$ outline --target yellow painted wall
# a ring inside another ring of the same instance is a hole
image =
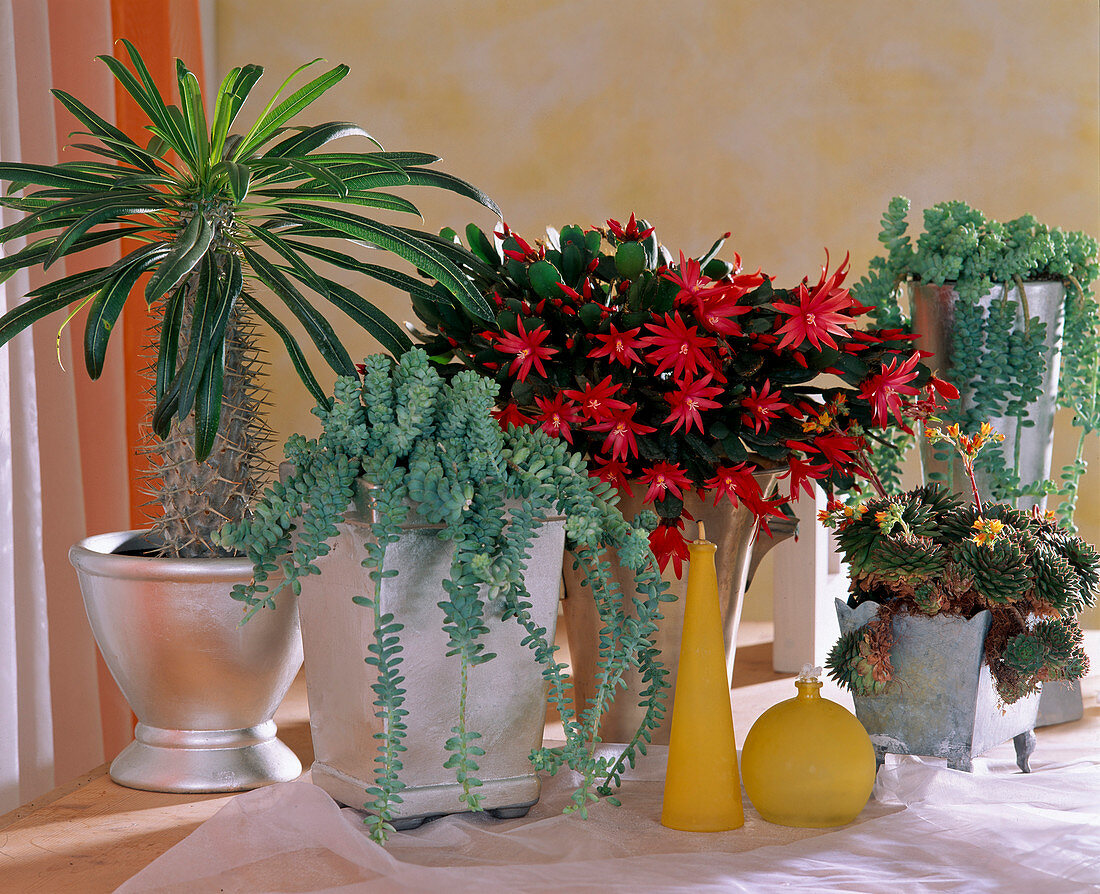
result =
[[[1046,222],[1100,236],[1099,6],[1094,0],[844,0],[671,0],[667,2],[371,0],[216,0],[214,24],[217,70],[252,61],[268,68],[268,93],[295,66],[317,56],[351,65],[351,75],[315,107],[315,120],[352,120],[364,125],[390,149],[423,149],[443,156],[445,169],[479,185],[499,202],[512,228],[536,236],[546,224],[594,224],[635,211],[655,223],[664,244],[696,254],[727,229],[750,270],[760,266],[788,285],[817,272],[827,246],[836,260],[850,250],[856,277],[875,253],[879,218],[891,195],[906,194],[918,210],[945,199],[964,199],[999,220],[1030,211]],[[274,422],[280,439],[293,430],[314,431],[308,396],[279,352],[273,351]],[[493,223],[491,215],[460,199],[423,196],[427,228]],[[1086,537],[1100,542],[1100,448],[1092,442],[1079,519]],[[406,300],[363,283],[364,292],[401,320],[411,316]],[[1061,420],[1055,467],[1073,451],[1067,420]],[[767,600],[749,595],[745,618],[767,617]],[[769,592],[770,568],[763,568],[756,593]],[[353,354],[371,351],[369,340],[352,338]]]

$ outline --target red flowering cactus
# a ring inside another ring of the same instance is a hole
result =
[[[431,303],[412,290],[413,306],[428,330],[422,337],[430,354],[446,357],[495,377],[501,386],[498,419],[502,426],[532,425],[566,440],[588,458],[592,474],[622,489],[640,488],[661,519],[650,540],[663,569],[671,558],[678,573],[687,552],[683,534],[683,496],[688,492],[749,507],[766,529],[768,518],[783,515],[783,505],[820,482],[828,489],[851,486],[855,477],[873,475],[865,459],[867,443],[890,424],[903,427],[941,399],[956,396],[952,387],[932,377],[905,332],[858,328],[864,310],[844,287],[848,259],[830,274],[827,262],[816,285],[805,280],[791,290],[775,289],[767,274],[743,272],[739,255],[732,264],[716,257],[727,235],[700,258],[672,257],[658,242],[652,227],[631,217],[626,225],[610,219],[605,230],[567,226],[534,246],[505,227],[493,242],[474,226],[467,227],[468,250],[456,240],[439,244],[497,309],[488,326],[455,303]],[[763,467],[780,470],[776,491],[764,494],[753,473]],[[446,301],[440,288],[432,288],[436,302]]]

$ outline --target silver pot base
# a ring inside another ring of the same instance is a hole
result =
[[[138,723],[135,732],[136,738],[112,762],[109,773],[113,781],[125,787],[149,791],[186,793],[243,791],[278,782],[292,781],[302,773],[302,766],[295,754],[276,737],[276,724],[271,720],[254,727],[231,730],[178,730],[162,729]]]

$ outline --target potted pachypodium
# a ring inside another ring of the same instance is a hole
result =
[[[477,370],[501,383],[498,417],[504,426],[535,427],[565,441],[588,462],[591,474],[617,486],[628,517],[645,507],[660,517],[650,541],[673,592],[683,595],[684,518],[701,518],[718,546],[717,568],[725,618],[727,664],[732,668],[737,625],[755,532],[785,519],[783,505],[814,484],[845,486],[859,473],[857,447],[895,421],[904,424],[911,398],[944,386],[932,379],[904,335],[862,329],[859,308],[843,285],[847,263],[791,290],[776,289],[766,274],[743,272],[739,258],[721,260],[722,238],[698,258],[672,258],[650,226],[632,216],[626,224],[610,219],[605,228],[548,230],[547,240],[533,245],[505,227],[494,241],[473,224],[465,230],[469,249],[453,242],[447,250],[496,311],[491,324],[472,317],[435,285],[436,303],[411,296],[426,331],[422,339],[429,353]],[[582,584],[567,562],[565,610],[579,701],[594,694],[598,622],[587,597],[574,599]],[[674,676],[682,625],[682,601],[667,608],[659,636]],[[618,741],[637,726],[637,709],[621,699],[603,727],[607,741]],[[667,742],[669,716],[653,740]]]
[[[943,413],[944,421],[971,431],[987,420],[1008,438],[980,456],[977,469],[978,484],[994,499],[1008,501],[1019,507],[1044,506],[1048,494],[1063,497],[1055,512],[1071,532],[1081,477],[1087,468],[1082,455],[1086,437],[1100,430],[1100,308],[1091,289],[1100,271],[1097,241],[1082,232],[1067,232],[1041,224],[1030,214],[1001,224],[961,201],[942,202],[924,211],[922,230],[914,245],[908,233],[909,200],[895,196],[884,215],[879,238],[888,251],[871,261],[869,275],[852,289],[884,328],[899,326],[918,335],[917,346],[933,354],[930,364],[961,391],[961,400]],[[1074,460],[1061,469],[1059,485],[1050,479],[1055,413],[1058,406],[1069,409],[1080,432]],[[1078,719],[1084,711],[1079,686],[1051,686],[1043,692],[1040,725]],[[944,483],[957,491],[967,487],[962,467],[947,449],[925,443],[922,449],[926,480]],[[877,452],[879,469],[896,469],[901,454],[912,442],[896,432],[895,448]],[[911,311],[907,316],[901,300],[907,292]]]
[[[590,478],[581,458],[538,430],[500,428],[490,413],[498,386],[468,369],[445,382],[422,349],[413,349],[395,362],[382,354],[367,358],[361,378],[339,377],[332,406],[317,408],[324,429],[316,440],[296,435],[287,442],[284,478],[268,489],[251,518],[226,525],[219,536],[226,545],[243,549],[254,563],[254,580],[233,594],[257,611],[274,604],[279,592],[299,592],[314,750],[313,780],[341,803],[366,808],[372,836],[382,842],[393,828],[407,828],[433,816],[469,810],[489,811],[499,816],[521,816],[539,797],[538,771],[573,770],[579,782],[569,810],[584,813],[589,800],[612,791],[660,716],[666,680],[652,637],[663,595],[646,528],[624,521],[608,485]],[[553,643],[563,545],[565,539],[585,564],[605,627],[600,693],[586,712],[574,712]],[[620,756],[597,755],[600,709],[612,702],[627,663],[639,661],[648,674],[647,716]],[[611,588],[599,555],[612,548],[633,573],[629,590]],[[566,745],[542,747],[547,692],[561,715]]]
[[[0,244],[26,237],[31,241],[0,260],[0,277],[24,268],[49,266],[93,246],[122,242],[119,261],[63,277],[35,289],[0,321],[0,345],[52,312],[87,307],[83,358],[92,379],[101,373],[110,336],[126,301],[145,301],[155,310],[157,351],[149,388],[154,398],[148,451],[158,472],[153,484],[160,509],[149,530],[93,536],[72,548],[90,621],[105,660],[139,719],[135,740],[112,762],[111,777],[128,786],[165,790],[232,791],[298,775],[298,759],[275,738],[274,713],[302,660],[297,615],[292,602],[243,630],[228,591],[251,574],[251,564],[214,544],[210,533],[227,519],[240,519],[269,476],[262,367],[253,329],[264,324],[283,342],[300,377],[319,402],[327,399],[293,334],[274,309],[289,311],[336,374],[354,374],[355,368],[328,318],[334,308],[392,350],[404,350],[411,342],[376,307],[319,271],[318,261],[412,289],[418,284],[411,276],[352,257],[332,245],[364,241],[435,273],[475,315],[484,302],[426,235],[364,216],[341,205],[415,213],[415,206],[386,187],[420,185],[448,189],[496,206],[461,179],[427,168],[437,157],[413,152],[331,151],[326,145],[340,137],[371,138],[358,126],[340,121],[301,127],[292,120],[349,72],[340,64],[290,93],[288,79],[248,129],[231,134],[239,112],[264,69],[250,64],[226,75],[207,118],[196,77],[177,60],[178,105],[161,95],[134,45],[122,40],[131,67],[109,56],[99,56],[148,118],[149,142],[133,140],[66,92],[53,94],[84,126],[98,160],[67,161],[53,166],[0,162],[0,177],[9,183],[0,205],[26,212],[24,219],[0,231]]]
[[[838,548],[848,564],[852,587],[848,603],[836,600],[842,635],[826,660],[832,677],[854,693],[857,716],[870,734],[880,765],[886,752],[946,757],[949,767],[970,771],[973,757],[1013,737],[1020,769],[1028,773],[1041,686],[1050,681],[1074,681],[1087,673],[1088,663],[1075,613],[1094,603],[1100,579],[1100,557],[1091,546],[1058,526],[1052,513],[1019,510],[1004,503],[982,504],[974,478],[974,460],[984,446],[1003,439],[987,423],[974,435],[962,435],[957,425],[926,428],[929,439],[955,446],[974,496],[968,505],[937,483],[852,506],[832,505],[822,513],[825,524],[836,529]]]

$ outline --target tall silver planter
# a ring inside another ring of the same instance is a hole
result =
[[[1006,436],[1003,448],[1008,456],[1019,454],[1017,469],[1021,482],[1025,484],[1048,480],[1050,476],[1065,312],[1065,287],[1060,281],[1024,283],[1026,302],[1031,316],[1039,318],[1046,326],[1041,397],[1028,406],[1026,419],[1034,425],[1020,427],[1015,416],[988,419],[995,429]],[[973,388],[957,381],[950,375],[954,367],[953,346],[957,293],[950,283],[942,285],[911,283],[913,330],[922,334],[917,346],[934,354],[925,360],[935,371],[952,379],[960,389],[960,398],[966,407],[972,402]],[[1083,699],[1079,682],[1045,687],[1042,695],[1037,726],[1043,726],[1078,720],[1083,716]],[[936,460],[932,445],[922,444],[922,459],[926,475],[933,471],[947,474],[947,464]],[[960,463],[954,463],[952,486],[956,492],[967,493],[970,486]],[[1017,309],[1016,327],[1024,325],[1019,290],[1013,286],[1006,298]],[[984,308],[1005,299],[1003,286],[997,286],[979,301]],[[1020,508],[1045,507],[1046,498],[1022,497],[1015,502]],[[980,469],[976,475],[978,485],[986,496],[991,492],[985,475]]]
[[[757,539],[757,524],[751,511],[724,501],[716,507],[693,493],[685,493],[685,511],[705,522],[707,538],[716,543],[716,566],[726,648],[727,676],[732,679],[737,635],[750,569],[754,570],[766,550],[793,534],[793,527],[778,521],[773,530],[774,537]],[[568,636],[576,707],[581,711],[598,690],[597,674],[599,631],[603,625],[590,590],[583,585],[583,568],[574,569],[574,557],[568,554],[563,568],[564,588],[563,614]],[[677,579],[671,561],[662,575],[676,601],[664,604],[655,640],[663,662],[670,672],[667,709],[660,727],[653,732],[652,741],[656,744],[668,744],[683,625],[687,572]],[[601,738],[607,742],[628,742],[643,720],[645,712],[637,703],[638,695],[646,685],[638,668],[631,665],[622,676],[628,688],[618,692],[600,725]],[[621,492],[619,507],[626,518],[633,518],[643,507],[644,487],[638,484],[631,495]],[[628,596],[633,590],[633,573],[619,564],[616,557],[606,556],[611,565],[613,579]],[[772,486],[776,473],[768,470],[755,476],[765,492]]]
[[[1013,738],[1020,770],[1029,772],[1028,760],[1035,746],[1034,730],[1039,703],[1038,693],[1004,706],[996,692],[988,665],[983,662],[984,645],[993,616],[984,610],[968,620],[949,615],[921,616],[898,614],[892,620],[893,644],[890,655],[895,677],[884,694],[854,697],[856,715],[870,736],[880,766],[886,753],[919,755],[946,758],[949,767],[970,772],[973,758]],[[863,626],[877,615],[879,605],[866,601],[853,610],[838,598],[835,605],[842,635]]]
[[[367,799],[366,789],[375,784],[377,735],[384,730],[373,703],[377,670],[364,662],[373,641],[374,611],[352,603],[352,597],[372,593],[373,585],[363,564],[370,535],[371,514],[362,483],[358,500],[345,517],[330,553],[316,562],[322,573],[303,580],[300,602],[313,747],[312,780],[340,803],[361,809]],[[399,777],[403,783],[396,827],[409,828],[435,816],[466,811],[453,770],[443,767],[450,754],[443,747],[458,719],[460,661],[449,656],[440,602],[446,598],[440,582],[449,577],[454,545],[437,537],[441,528],[412,515],[399,542],[388,547],[385,568],[400,572],[382,583],[381,608],[400,624],[407,732]],[[547,685],[532,650],[520,642],[527,634],[515,619],[501,620],[502,605],[495,605],[485,621],[491,632],[481,640],[496,657],[468,671],[467,728],[479,732],[486,753],[477,759],[483,808],[498,816],[522,816],[540,797],[540,779],[528,760],[531,750],[541,746],[546,713]],[[543,525],[532,547],[525,580],[533,604],[532,617],[552,641],[555,629],[564,538],[564,518],[555,518]]]
[[[1027,306],[1032,317],[1038,317],[1046,326],[1044,349],[1045,362],[1040,398],[1028,405],[1026,419],[1034,425],[1019,427],[1016,416],[996,417],[988,420],[995,429],[1006,436],[1003,448],[1007,457],[1015,456],[1018,441],[1019,460],[1017,470],[1022,483],[1046,481],[1050,475],[1065,309],[1065,288],[1061,282],[1031,282],[1024,285]],[[952,380],[960,388],[960,398],[964,407],[970,407],[973,397],[973,386],[957,381],[951,374],[954,367],[953,346],[957,293],[951,283],[941,285],[912,283],[911,291],[913,330],[921,334],[916,346],[934,355],[925,361],[938,373]],[[926,473],[936,471],[946,474],[947,464],[934,460],[932,446],[924,445],[921,452]],[[963,493],[969,492],[969,483],[959,463],[954,463],[953,490]],[[979,301],[985,309],[1005,299],[1003,286],[997,286]],[[1017,327],[1023,327],[1020,294],[1014,286],[1008,293],[1007,301],[1017,308]],[[1021,498],[1017,505],[1025,509],[1037,504],[1045,504],[1045,499]],[[989,494],[988,485],[979,472],[978,483],[984,494]]]
[[[293,598],[284,599],[276,611],[263,611],[241,627],[242,606],[228,596],[233,585],[251,579],[251,562],[242,558],[154,558],[139,554],[151,545],[142,530],[92,536],[71,547],[69,557],[77,572],[89,621],[104,660],[138,719],[134,740],[113,761],[109,772],[114,781],[130,788],[170,792],[222,792],[243,790],[294,779],[302,772],[299,760],[276,736],[275,713],[301,665],[302,651],[297,610]]]

